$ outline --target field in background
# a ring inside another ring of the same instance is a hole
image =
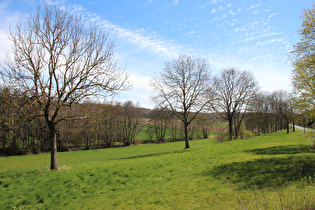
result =
[[[145,118],[142,118],[138,126],[138,131],[135,138],[135,144],[152,143],[157,143],[156,137],[154,131],[152,140],[149,140],[147,130],[149,126],[153,126],[153,124],[149,119]],[[222,122],[220,123],[215,123],[209,124],[208,128],[208,138],[214,138],[218,136],[219,135],[223,135],[227,133],[228,131],[228,123],[226,122]],[[201,130],[195,127],[194,128],[189,130],[189,135],[192,132],[193,139],[204,139],[203,134]],[[183,130],[181,121],[178,121],[179,128],[177,128],[177,135],[178,139],[175,141],[179,141],[184,140],[184,130]],[[165,142],[170,142],[174,141],[172,135],[172,130],[171,126],[166,128]]]
[[[242,206],[251,209],[261,208],[280,209],[300,209],[315,208],[315,185],[314,181],[315,169],[315,150],[310,148],[311,141],[305,137],[302,132],[286,134],[283,131],[254,137],[244,140],[240,140],[216,144],[214,139],[207,139],[190,141],[191,149],[184,150],[184,142],[177,142],[162,144],[154,144],[95,150],[58,153],[60,171],[48,171],[50,154],[45,154],[5,157],[0,157],[0,206],[4,209],[20,208],[41,209],[84,209],[88,208],[103,209],[190,209],[194,208],[221,209],[242,209]]]

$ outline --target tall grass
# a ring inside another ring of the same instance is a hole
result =
[[[309,148],[310,143],[304,136],[294,133],[287,135],[283,131],[271,134],[258,136],[247,139],[216,144],[213,139],[198,140],[190,141],[191,149],[185,150],[182,142],[178,142],[96,150],[58,153],[60,171],[49,171],[49,155],[45,154],[5,157],[0,157],[0,205],[2,209],[20,208],[25,209],[169,209],[240,209],[239,200],[248,209],[263,208],[266,202],[268,208],[279,207],[287,208],[296,207],[315,208],[315,188],[314,184],[315,162],[314,150]],[[294,199],[285,199],[292,195],[296,195]],[[295,200],[293,205],[287,202]]]

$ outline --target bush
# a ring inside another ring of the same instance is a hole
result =
[[[223,133],[225,134],[221,134],[216,137],[216,143],[221,143],[229,141],[229,133]]]
[[[251,137],[255,135],[251,132],[252,131],[246,130],[244,131],[243,131],[241,136],[239,137],[242,139],[246,139]]]

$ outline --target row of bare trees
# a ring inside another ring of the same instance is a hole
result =
[[[115,145],[115,144],[127,146],[134,143],[136,134],[138,130],[138,126],[141,116],[141,109],[136,105],[129,101],[122,103],[105,104],[87,102],[76,104],[71,107],[63,107],[57,119],[71,116],[72,120],[65,120],[59,122],[56,128],[57,151],[67,151],[73,149],[107,148]],[[28,96],[22,95],[17,95],[19,92],[12,92],[8,89],[0,89],[0,153],[9,155],[30,153],[47,152],[50,150],[50,132],[43,118],[36,117],[40,115],[40,109],[36,103],[32,105]]]
[[[66,151],[80,149],[90,149],[107,148],[115,146],[128,146],[135,143],[136,136],[140,131],[142,134],[142,141],[151,143],[156,142],[164,143],[166,141],[178,141],[184,139],[184,129],[176,117],[170,110],[162,109],[147,110],[141,108],[129,101],[122,103],[103,103],[87,102],[76,104],[70,107],[63,107],[60,111],[57,120],[60,118],[68,118],[69,120],[60,121],[56,127],[57,151]],[[45,123],[44,119],[40,117],[40,107],[35,103],[32,104],[32,100],[26,95],[20,95],[20,92],[13,92],[7,89],[0,89],[0,146],[1,154],[13,155],[18,154],[46,152],[50,151],[50,134],[49,129]],[[194,123],[189,127],[188,131],[189,139],[200,138],[207,138],[211,129],[211,125],[216,118],[205,113],[199,113]]]
[[[164,143],[166,141],[174,141],[185,140],[185,130],[180,120],[178,120],[177,116],[173,114],[171,110],[164,108],[156,108],[151,110],[149,116],[149,120],[146,127],[147,141],[151,143],[156,142]],[[191,124],[187,130],[188,138],[189,140],[196,139],[204,139],[208,138],[211,131],[213,131],[213,123],[219,122],[218,114],[214,113],[210,114],[211,113],[200,113],[196,116],[196,120]]]
[[[293,103],[292,95],[285,91],[275,91],[271,93],[260,92],[256,94],[251,103],[251,111],[245,119],[246,124],[248,129],[252,130],[254,132],[268,133],[284,129],[287,129],[287,133],[289,133],[290,124],[292,127],[293,131],[295,131],[295,126],[298,116]]]
[[[275,126],[275,130],[285,127],[289,133],[289,123],[295,124],[295,115],[291,97],[286,91],[278,91],[271,94],[263,94],[259,89],[256,81],[252,73],[248,71],[241,71],[234,68],[224,69],[217,75],[211,77],[210,68],[207,59],[194,56],[180,55],[172,61],[166,63],[164,70],[161,74],[153,78],[152,85],[156,94],[152,97],[158,107],[170,110],[182,123],[185,133],[185,148],[189,148],[189,138],[188,131],[191,124],[196,121],[198,114],[203,113],[216,113],[224,120],[228,122],[229,132],[229,140],[238,139],[240,134],[241,128],[244,128],[245,120],[249,123],[252,131],[256,130],[264,132],[272,131],[271,127]],[[250,114],[247,118],[247,114]]]
[[[147,134],[143,142],[155,142],[176,141],[185,139],[183,126],[173,113],[168,109],[143,110],[133,103],[129,101],[123,104],[118,103],[114,104],[107,104],[86,102],[69,107],[62,107],[59,117],[71,116],[74,120],[65,120],[60,122],[56,128],[58,147],[58,151],[67,151],[73,149],[107,148],[118,145],[127,146],[135,142],[138,131]],[[31,105],[31,101],[26,95],[22,95],[17,92],[12,92],[8,89],[1,89],[0,94],[0,146],[2,154],[16,154],[46,152],[50,150],[49,131],[45,123],[43,118],[37,117],[40,113],[36,104]],[[238,139],[240,133],[244,127],[254,133],[267,133],[280,130],[285,128],[289,129],[289,123],[295,124],[297,116],[291,103],[290,96],[286,91],[278,91],[271,93],[256,92],[248,107],[241,112],[235,112],[231,119],[232,125],[232,132],[229,131],[233,139]],[[201,138],[208,138],[210,131],[213,131],[212,124],[224,120],[228,122],[226,112],[216,113],[207,113],[203,112],[198,114],[195,121],[188,128],[188,139]],[[139,125],[146,125],[143,129]]]

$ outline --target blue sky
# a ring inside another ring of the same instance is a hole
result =
[[[117,100],[122,101],[131,100],[143,107],[153,108],[154,104],[148,99],[152,92],[149,84],[152,77],[162,71],[166,61],[172,60],[178,54],[198,55],[207,58],[211,66],[212,75],[218,74],[224,68],[233,68],[252,71],[260,86],[263,91],[284,90],[291,90],[290,80],[291,66],[288,55],[294,45],[299,39],[298,31],[301,24],[301,14],[305,8],[311,8],[314,2],[310,0],[193,0],[88,0],[84,1],[64,0],[49,0],[48,3],[55,4],[61,7],[67,7],[70,11],[80,14],[92,21],[97,21],[100,25],[116,43],[116,57],[121,65],[126,65],[126,71],[130,74],[130,79],[133,84],[133,89],[117,96]],[[42,4],[43,1],[29,0],[1,0],[0,5],[0,59],[5,58],[5,52],[11,47],[5,33],[10,25],[14,25],[19,20],[25,20],[30,13],[34,13],[38,4]]]

